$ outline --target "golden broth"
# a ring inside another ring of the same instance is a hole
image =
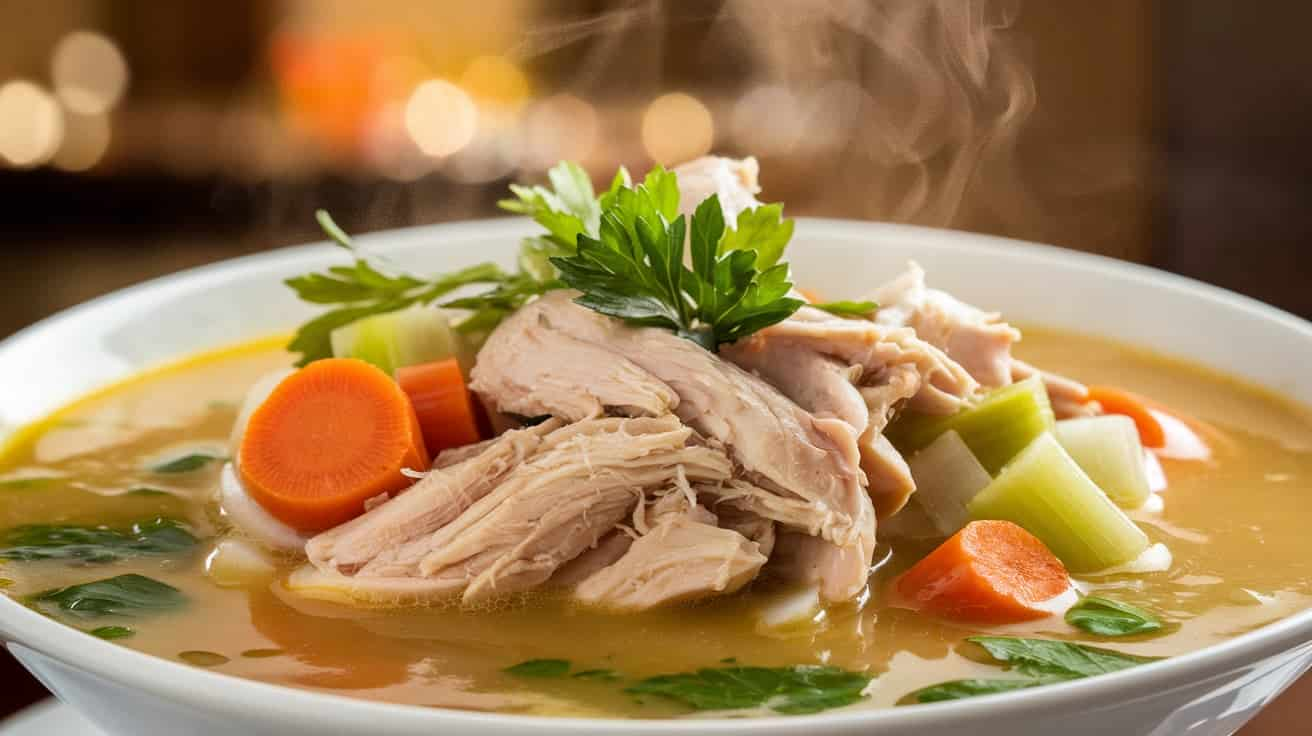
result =
[[[821,629],[790,637],[759,633],[751,621],[763,594],[750,592],[708,604],[625,616],[586,612],[546,595],[479,612],[437,608],[365,610],[295,598],[275,584],[248,589],[219,589],[203,573],[208,541],[182,562],[145,558],[105,565],[76,565],[58,562],[7,562],[0,570],[14,596],[134,571],[173,584],[192,598],[186,610],[131,621],[138,633],[122,645],[253,679],[392,702],[559,715],[662,717],[685,711],[659,698],[625,696],[622,681],[515,678],[502,669],[533,658],[568,658],[577,669],[608,668],[630,679],[716,666],[726,660],[762,666],[825,663],[876,675],[867,704],[885,707],[924,685],[962,677],[997,677],[999,671],[957,653],[963,638],[982,631],[946,625],[883,604],[879,592],[889,579],[926,550],[899,547],[875,576],[873,600],[863,609],[832,610]],[[1170,482],[1163,514],[1136,514],[1153,540],[1169,544],[1176,562],[1168,573],[1090,578],[1092,586],[1161,612],[1174,624],[1169,633],[1148,639],[1092,640],[1057,618],[1005,629],[1005,633],[1086,640],[1137,654],[1174,655],[1220,641],[1312,606],[1312,564],[1304,539],[1312,517],[1312,418],[1302,409],[1229,379],[1098,339],[1034,330],[1019,348],[1021,357],[1082,380],[1118,384],[1148,395],[1221,428],[1229,439],[1209,463],[1163,462]],[[161,515],[185,520],[206,537],[223,527],[209,499],[217,482],[217,463],[193,473],[164,476],[143,469],[160,459],[199,449],[223,452],[243,392],[259,375],[290,362],[286,353],[266,347],[219,354],[129,383],[86,400],[16,437],[0,461],[0,528],[36,523],[95,523],[119,526]]]

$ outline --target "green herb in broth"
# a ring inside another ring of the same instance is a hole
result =
[[[88,633],[99,638],[107,640],[113,640],[127,638],[134,636],[136,632],[132,628],[124,626],[104,626],[90,630]]]
[[[805,714],[853,704],[863,699],[863,692],[872,679],[867,675],[826,666],[802,666],[771,668],[739,666],[701,669],[694,673],[657,676],[643,680],[624,691],[636,695],[657,695],[677,700],[696,710],[733,710],[765,707],[782,714]]]
[[[190,551],[198,541],[181,523],[171,519],[158,518],[134,524],[122,530],[102,526],[96,527],[41,525],[27,525],[14,528],[0,534],[0,559],[31,561],[52,559],[73,560],[90,563],[106,563],[141,555],[166,555]]]
[[[908,696],[907,701],[915,703],[932,703],[1007,692],[1034,687],[1063,680],[1059,679],[1049,680],[1033,679],[1024,680],[1014,679],[965,679],[942,683],[921,689]]]
[[[56,610],[80,618],[94,618],[108,616],[130,616],[177,609],[186,604],[188,598],[177,588],[138,574],[125,574],[110,578],[37,593],[28,599],[31,604],[42,610]]]
[[[179,659],[198,667],[214,667],[226,664],[231,660],[228,657],[214,652],[199,650],[191,650],[181,652],[177,655]]]
[[[571,675],[571,677],[578,679],[605,681],[610,682],[622,680],[621,676],[613,670],[607,669],[592,669],[578,672]]]
[[[0,480],[0,490],[34,490],[48,487],[54,484],[58,479],[50,476],[40,476],[36,477],[29,477],[11,478]]]
[[[1087,596],[1066,612],[1065,619],[1069,624],[1094,635],[1108,637],[1126,636],[1156,632],[1163,630],[1163,624],[1160,619],[1142,608],[1100,596]]]
[[[571,669],[571,664],[568,660],[558,659],[536,659],[523,662],[505,669],[506,673],[519,677],[532,678],[554,678],[565,677]]]
[[[201,453],[193,453],[152,466],[149,471],[158,474],[180,474],[194,472],[203,468],[213,462],[222,462],[227,458]]]
[[[1027,679],[968,679],[945,682],[915,691],[905,698],[911,702],[928,703],[997,693],[1106,674],[1155,661],[1160,658],[1138,656],[1071,642],[1026,638],[977,636],[966,640],[982,647],[996,664],[1008,666]]]

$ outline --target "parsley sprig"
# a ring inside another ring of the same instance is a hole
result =
[[[576,303],[637,325],[664,327],[711,350],[787,318],[805,303],[789,296],[792,287],[786,262],[767,263],[783,251],[765,253],[736,245],[743,242],[731,237],[726,248],[726,227],[718,197],[714,195],[699,204],[688,226],[684,216],[678,214],[679,200],[676,176],[658,167],[637,187],[620,187],[600,217],[598,236],[579,233],[575,255],[550,258],[565,284],[582,292]],[[691,245],[691,268],[685,267],[685,236]],[[771,243],[778,238],[778,229],[772,232]]]
[[[288,348],[301,354],[299,366],[331,355],[331,332],[358,320],[419,305],[436,305],[470,312],[456,327],[465,333],[485,333],[533,297],[565,285],[583,292],[579,304],[632,323],[667,328],[711,350],[787,318],[804,303],[792,297],[788,265],[781,259],[793,232],[793,221],[782,217],[782,204],[767,204],[743,211],[727,228],[716,196],[700,203],[690,222],[679,213],[679,190],[675,174],[657,166],[636,186],[625,168],[619,169],[604,192],[597,194],[586,171],[573,162],[562,162],[548,172],[549,186],[511,186],[512,198],[498,202],[502,209],[532,217],[545,231],[523,241],[517,270],[511,273],[490,262],[431,277],[414,276],[365,255],[324,210],[315,215],[330,239],[354,256],[354,263],[288,279],[286,283],[306,302],[334,307],[300,327]],[[856,316],[874,309],[870,303],[837,303],[823,306],[837,313]],[[487,290],[440,302],[451,293],[477,283],[491,286]],[[691,245],[691,269],[685,263],[685,237]]]

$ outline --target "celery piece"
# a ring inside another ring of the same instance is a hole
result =
[[[907,461],[917,488],[915,498],[941,534],[946,537],[956,533],[971,520],[966,505],[993,480],[955,430],[948,430]]]
[[[1149,547],[1149,538],[1088,477],[1051,434],[1044,433],[1022,452],[986,487],[967,506],[974,519],[995,519],[1012,521],[1036,536],[1073,572],[1092,572],[1129,562]]]
[[[898,449],[906,455],[922,449],[948,430],[955,430],[989,474],[995,474],[1039,435],[1052,429],[1056,421],[1041,377],[1036,376],[991,392],[977,405],[945,418],[918,414],[909,414],[899,418],[889,429],[888,435]]]
[[[415,307],[365,318],[335,330],[330,335],[334,356],[356,358],[373,364],[389,374],[393,374],[397,368],[460,356],[459,336],[452,330],[445,312],[434,307]]]
[[[1063,420],[1056,423],[1054,434],[1066,451],[1095,483],[1115,502],[1123,508],[1139,508],[1149,498],[1150,490],[1141,441],[1133,420],[1121,414]]]

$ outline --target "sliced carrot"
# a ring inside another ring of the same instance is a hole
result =
[[[408,395],[417,415],[426,445],[435,454],[444,449],[471,444],[481,439],[476,406],[464,380],[458,360],[452,359],[399,368],[396,375],[401,389]]]
[[[1122,389],[1110,386],[1089,386],[1087,401],[1097,401],[1106,413],[1127,415],[1134,421],[1143,445],[1149,448],[1162,448],[1166,440],[1165,432],[1161,424],[1150,410],[1150,403],[1142,397]]]
[[[357,359],[325,359],[314,362],[283,380],[250,418],[240,449],[239,471],[249,494],[276,518],[301,531],[317,531],[335,526],[363,513],[365,501],[379,495],[399,491],[413,483],[401,470],[427,470],[430,460],[414,408],[398,384],[380,369]]]
[[[935,616],[965,623],[992,625],[1034,620],[1053,614],[1041,605],[1068,591],[1072,585],[1067,570],[1042,542],[1019,526],[1008,521],[975,521],[942,544],[895,581],[895,592],[905,605]]]

